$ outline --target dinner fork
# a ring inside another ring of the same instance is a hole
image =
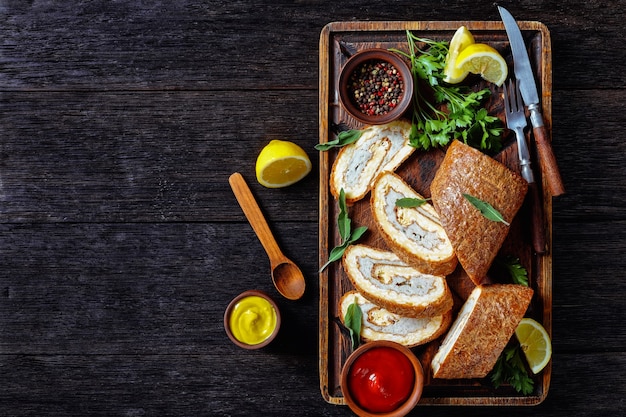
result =
[[[523,129],[527,126],[527,122],[523,100],[520,92],[518,83],[514,80],[510,80],[508,89],[506,83],[504,85],[504,99],[507,127],[515,132],[522,177],[528,182],[531,202],[532,234],[533,247],[537,253],[544,253],[546,245],[543,218],[543,210],[540,197],[531,166],[530,152]]]
[[[525,113],[524,105],[520,90],[517,82],[511,79],[509,82],[509,89],[504,83],[504,99],[507,127],[515,132],[516,137],[522,177],[530,184],[534,183],[534,176],[531,167],[530,154],[524,133],[524,129],[527,125],[527,121]]]

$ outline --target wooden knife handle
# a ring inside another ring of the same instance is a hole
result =
[[[530,200],[531,220],[531,234],[534,251],[538,254],[542,254],[546,252],[546,239],[543,207],[539,189],[536,182],[527,184],[529,187],[528,192]]]
[[[546,179],[551,196],[558,196],[564,193],[565,191],[564,187],[555,157],[548,137],[546,128],[542,125],[533,128],[534,136],[537,149],[538,157],[543,177]]]

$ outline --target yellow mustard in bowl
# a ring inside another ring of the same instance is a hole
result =
[[[232,340],[243,347],[261,347],[269,343],[276,334],[280,321],[280,317],[275,304],[268,296],[258,291],[248,291],[233,300],[227,310],[225,324]]]

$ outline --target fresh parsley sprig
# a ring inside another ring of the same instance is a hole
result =
[[[528,275],[527,270],[521,264],[520,259],[515,257],[511,255],[496,258],[496,263],[501,266],[507,270],[514,284],[529,286]]]
[[[510,383],[515,390],[525,395],[531,394],[533,390],[534,381],[529,375],[522,356],[521,347],[515,336],[508,346],[504,349],[489,375],[493,386],[497,388],[504,383]],[[507,256],[496,258],[496,262],[507,270],[515,284],[528,286],[527,270],[521,265],[520,259],[508,254]]]
[[[412,129],[410,137],[411,146],[426,150],[432,148],[445,146],[455,139],[461,140],[465,143],[483,151],[498,152],[502,146],[500,139],[503,129],[501,121],[498,117],[489,115],[483,104],[490,93],[489,89],[473,91],[463,86],[451,86],[444,82],[444,70],[446,57],[448,53],[448,42],[441,42],[417,37],[407,29],[408,53],[395,49],[393,51],[411,60],[411,70],[414,81]],[[422,90],[425,81],[431,88],[433,98],[427,97]],[[427,47],[421,50],[419,44],[423,44]]]
[[[505,383],[509,383],[516,391],[529,396],[533,391],[534,381],[528,374],[523,360],[521,356],[521,346],[517,343],[505,348],[496,363],[489,376],[495,389]]]
[[[351,219],[349,217],[345,196],[345,192],[342,187],[338,200],[340,211],[337,218],[337,224],[342,243],[331,250],[327,263],[323,265],[319,272],[321,272],[331,263],[340,260],[348,246],[354,243],[363,236],[363,234],[368,230],[367,226],[361,226],[352,231]]]

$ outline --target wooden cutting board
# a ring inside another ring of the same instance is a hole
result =
[[[346,114],[338,100],[337,82],[342,67],[350,55],[361,50],[375,47],[407,50],[406,31],[410,30],[420,37],[441,41],[449,41],[458,27],[465,25],[475,37],[475,41],[489,44],[497,49],[507,61],[512,75],[512,58],[507,36],[501,22],[480,21],[334,22],[324,27],[320,35],[319,106],[319,142],[324,143],[334,139],[338,125],[355,129],[362,128],[360,124]],[[320,298],[319,372],[322,396],[329,403],[344,404],[340,383],[341,367],[352,350],[338,323],[337,303],[342,295],[353,288],[339,262],[335,262],[319,274]],[[422,360],[426,375],[426,384],[419,405],[533,405],[541,403],[547,395],[551,373],[551,363],[535,378],[535,389],[531,395],[526,396],[516,393],[509,385],[494,389],[488,380],[437,380],[432,378],[429,363],[440,342],[440,340],[413,349],[414,353]],[[527,270],[535,296],[527,314],[541,322],[551,336],[552,306],[552,259],[551,254],[552,204],[540,179],[548,252],[542,255],[533,253],[530,237],[530,213],[527,204],[522,208],[513,222],[507,239],[500,253],[517,256]],[[526,42],[541,93],[541,104],[547,130],[551,137],[551,44],[549,32],[541,22],[518,22]],[[320,152],[319,241],[319,267],[327,263],[329,251],[341,242],[336,225],[338,206],[329,189],[329,175],[338,150]],[[426,197],[430,196],[429,186],[444,155],[445,149],[427,151],[416,151],[396,172],[417,191]],[[360,242],[381,248],[387,248],[378,234],[370,212],[369,195],[349,208],[349,214],[355,227],[365,225],[370,229]],[[504,121],[502,95],[500,88],[482,81],[479,77],[470,75],[469,84],[476,88],[490,88],[493,93],[486,106],[491,114],[498,115]],[[519,173],[517,150],[513,133],[507,130],[503,140],[504,149],[493,157]],[[459,304],[471,289],[463,277],[463,271],[459,268],[448,280],[458,296]],[[505,281],[507,277],[491,276],[494,281]],[[535,173],[539,177],[538,164],[534,159]]]

